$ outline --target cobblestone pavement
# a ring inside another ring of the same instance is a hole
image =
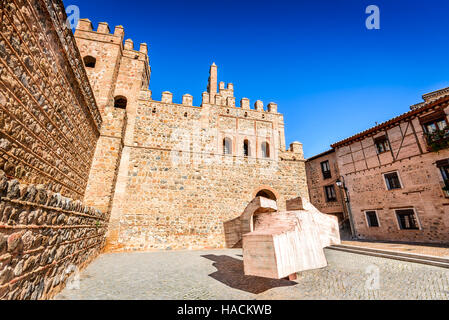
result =
[[[445,258],[449,258],[449,246],[435,245],[426,245],[410,244],[390,242],[361,241],[342,241],[342,244],[349,245],[378,249],[382,249],[392,251],[399,251],[409,253],[420,254],[425,255],[436,256]]]
[[[449,299],[449,269],[392,260],[325,249],[329,265],[325,268],[301,273],[296,281],[276,280],[244,276],[241,250],[231,250],[197,251],[187,251],[103,254],[80,274],[79,290],[67,288],[54,298],[58,300],[71,299],[86,299],[90,300],[103,299],[158,299],[193,300],[220,299],[227,300],[240,299],[244,300],[255,299],[419,299]]]

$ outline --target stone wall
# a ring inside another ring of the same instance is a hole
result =
[[[285,201],[299,196],[308,197],[302,146],[295,144],[295,150],[279,151],[279,138],[272,130],[261,130],[257,123],[266,124],[271,129],[278,120],[281,114],[272,114],[261,111],[204,104],[198,107],[141,99],[137,108],[133,144],[124,146],[111,215],[108,243],[108,250],[130,250],[219,248],[225,246],[224,223],[237,217],[260,190],[271,190],[275,195],[281,209],[285,209]],[[224,155],[222,140],[226,135],[233,140],[232,155]],[[262,157],[260,144],[268,139],[272,146],[270,159]],[[251,140],[252,156],[243,156],[243,138]]]
[[[0,299],[48,299],[58,292],[68,279],[77,271],[96,257],[104,246],[107,223],[105,215],[94,208],[84,206],[80,200],[74,201],[59,194],[49,191],[42,185],[29,185],[21,184],[16,180],[8,180],[4,172],[0,170]]]
[[[306,172],[311,203],[321,212],[334,215],[338,217],[341,222],[346,216],[344,208],[344,196],[342,191],[336,184],[337,179],[340,179],[340,173],[339,173],[335,151],[332,150],[316,156],[306,161]],[[335,190],[337,199],[334,201],[328,202],[326,198],[325,187],[333,185]],[[325,161],[329,161],[331,172],[331,177],[325,179],[322,172],[321,163]]]
[[[173,103],[173,94],[167,91],[163,92],[161,101],[155,101],[148,89],[151,74],[147,45],[143,42],[136,51],[132,39],[124,40],[124,28],[117,25],[112,33],[107,23],[101,21],[96,30],[88,19],[81,19],[74,35],[82,56],[95,59],[96,63],[87,69],[105,123],[102,129],[93,164],[85,199],[86,204],[94,206],[110,214],[107,249],[112,250],[138,250],[219,247],[225,246],[223,223],[235,217],[260,190],[266,189],[275,194],[281,204],[285,205],[285,200],[301,196],[308,197],[302,147],[301,143],[294,143],[289,152],[285,150],[284,120],[275,103],[269,103],[265,109],[263,101],[257,101],[252,109],[247,98],[242,99],[240,107],[236,107],[233,84],[218,83],[218,68],[214,63],[211,67],[208,90],[202,94],[201,107],[193,106],[193,97],[187,94],[182,97],[182,104]],[[118,97],[126,99],[126,109],[114,110],[114,100]],[[231,143],[231,155],[223,155],[223,141],[226,137]],[[249,157],[244,156],[244,140],[249,142]],[[268,143],[268,157],[264,156],[263,143]]]
[[[124,144],[123,140],[125,132],[127,119],[125,110],[111,107],[104,107],[103,125],[100,138],[98,141],[96,150],[84,199],[85,204],[94,207],[103,212],[110,213],[110,208],[115,191],[117,176],[117,171],[119,166]]]
[[[57,0],[12,0],[2,2],[0,9],[0,100],[0,169],[4,170],[8,176],[16,178],[22,182],[46,185],[48,189],[79,200],[83,199],[101,123],[101,118],[71,30],[66,27],[66,16],[62,2]]]
[[[11,0],[1,2],[0,9],[0,264],[0,299],[48,299],[64,285],[68,277],[95,257],[104,248],[107,223],[107,217],[98,210],[84,205],[83,201],[102,121],[83,63],[71,30],[67,27],[65,10],[62,2],[58,0]],[[105,131],[114,127],[114,121],[109,121]]]

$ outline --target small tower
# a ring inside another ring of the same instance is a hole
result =
[[[210,95],[211,102],[212,101],[214,101],[213,96],[214,98],[216,94],[218,89],[218,69],[215,63],[213,63],[210,68],[210,75],[208,83],[208,92]]]

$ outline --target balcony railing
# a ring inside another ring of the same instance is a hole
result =
[[[437,152],[443,149],[449,148],[449,128],[446,128],[442,130],[437,130],[431,133],[424,133],[424,136],[426,140],[428,148],[428,151],[435,152]]]

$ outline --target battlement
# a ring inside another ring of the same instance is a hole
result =
[[[92,22],[89,19],[85,18],[79,20],[76,28],[76,32],[80,31],[83,32],[89,32],[91,35],[87,37],[91,38],[92,34],[96,34],[100,37],[95,37],[91,40],[100,40],[109,42],[114,43],[118,43],[122,44],[124,49],[139,52],[148,55],[148,45],[145,43],[141,43],[138,50],[134,50],[134,44],[132,40],[128,39],[123,43],[125,32],[123,26],[119,25],[114,28],[114,32],[112,34],[108,22],[99,22],[97,29],[98,30],[94,30]],[[118,42],[115,38],[121,39]]]
[[[208,83],[208,88],[207,92],[204,92],[202,96],[202,104],[210,104],[219,106],[230,107],[236,107],[236,101],[234,95],[234,85],[232,82],[227,84],[223,81],[218,83],[218,68],[214,62],[210,68],[210,75]],[[240,106],[242,109],[251,110],[250,105],[250,100],[247,98],[243,98],[240,103]],[[254,106],[254,111],[265,112],[264,105],[262,101],[258,100]],[[268,104],[267,112],[272,113],[277,113],[278,111],[277,104],[272,102]]]

